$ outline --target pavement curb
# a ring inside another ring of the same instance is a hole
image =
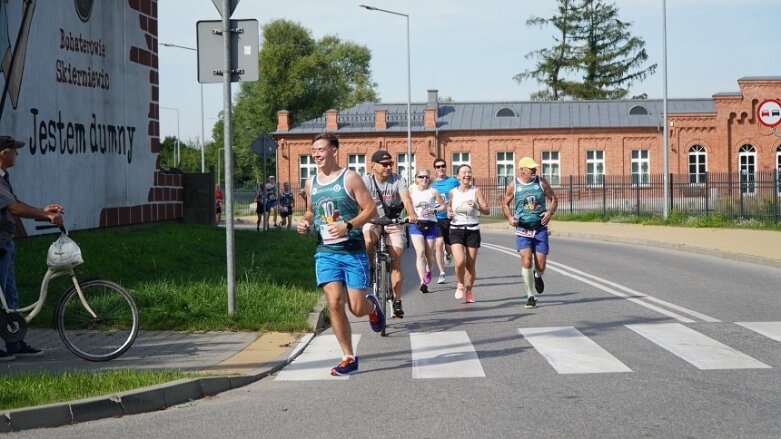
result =
[[[325,328],[325,298],[321,297],[307,321],[315,332],[305,334],[281,354],[262,367],[245,374],[214,376],[180,380],[115,394],[72,401],[4,411],[0,413],[0,433],[43,428],[50,428],[107,418],[112,418],[167,409],[174,406],[242,387],[253,383],[280,370],[294,360],[306,347],[317,334]]]

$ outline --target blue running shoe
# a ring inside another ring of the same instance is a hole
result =
[[[371,329],[375,332],[380,332],[384,328],[386,323],[386,319],[384,314],[381,308],[379,301],[375,295],[371,294],[366,296],[368,300],[374,304],[374,310],[369,314],[369,318]]]
[[[353,374],[358,372],[358,358],[357,356],[353,358],[348,357],[344,357],[337,366],[331,369],[330,374],[333,376],[343,376]]]

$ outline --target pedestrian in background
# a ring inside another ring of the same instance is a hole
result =
[[[216,218],[216,222],[218,226],[221,221],[222,208],[224,197],[219,184],[215,188],[215,198]]]
[[[290,230],[292,225],[292,218],[294,198],[289,182],[284,182],[282,190],[280,191],[279,206],[279,211],[281,219],[281,223],[280,227]]]
[[[518,163],[517,173],[518,177],[508,184],[505,192],[502,209],[510,224],[516,228],[516,250],[521,256],[522,274],[528,298],[525,308],[535,308],[537,303],[532,288],[539,294],[543,293],[545,285],[542,276],[546,267],[546,260],[549,253],[549,243],[548,224],[558,205],[556,194],[546,179],[536,174],[539,165],[530,157],[522,157]]]
[[[458,282],[454,297],[458,300],[465,297],[465,303],[474,303],[474,295],[473,288],[476,277],[476,261],[481,241],[478,213],[489,214],[490,210],[480,189],[474,185],[471,166],[465,164],[458,166],[457,175],[460,185],[450,191],[448,208],[452,215],[450,227],[450,239],[455,265],[455,271]]]

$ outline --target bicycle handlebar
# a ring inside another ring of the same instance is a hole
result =
[[[409,220],[405,218],[404,220],[398,219],[392,219],[385,217],[381,217],[383,218],[374,219],[370,221],[371,224],[383,226],[403,224],[408,224]]]
[[[52,229],[56,228],[60,229],[61,233],[67,234],[67,231],[64,225],[59,225],[53,224],[49,223],[51,224],[36,226],[35,229],[37,230],[41,230]],[[49,222],[49,219],[45,218],[37,218],[33,221],[38,222]]]

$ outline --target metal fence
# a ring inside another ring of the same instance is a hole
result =
[[[669,175],[668,210],[687,216],[718,214],[733,220],[753,219],[765,223],[779,223],[781,219],[781,184],[778,171],[760,171],[752,174],[718,173],[706,173],[694,175]],[[662,174],[640,176],[574,176],[562,177],[557,184],[552,185],[559,201],[558,213],[577,214],[599,212],[605,217],[620,214],[643,216],[662,215],[664,204],[664,183]],[[502,177],[497,179],[475,179],[475,184],[480,188],[491,207],[490,217],[503,217],[501,206],[506,185],[511,179]],[[255,185],[234,188],[234,214],[240,216],[256,214],[254,200],[257,190]],[[293,186],[295,215],[303,214],[305,206],[302,198],[298,196],[299,188]]]
[[[668,209],[687,216],[718,214],[730,219],[754,219],[761,222],[774,223],[781,221],[781,185],[778,171],[762,171],[751,174],[719,173],[706,173],[694,175],[669,175]],[[584,176],[570,176],[561,178],[558,185],[552,185],[559,201],[558,212],[566,214],[600,212],[604,217],[617,214],[628,214],[641,216],[662,215],[664,207],[664,183],[662,174],[650,175],[641,176],[598,176],[599,178]],[[504,180],[476,180],[477,186],[481,188],[491,204],[491,215],[501,215],[501,205],[505,187]]]

